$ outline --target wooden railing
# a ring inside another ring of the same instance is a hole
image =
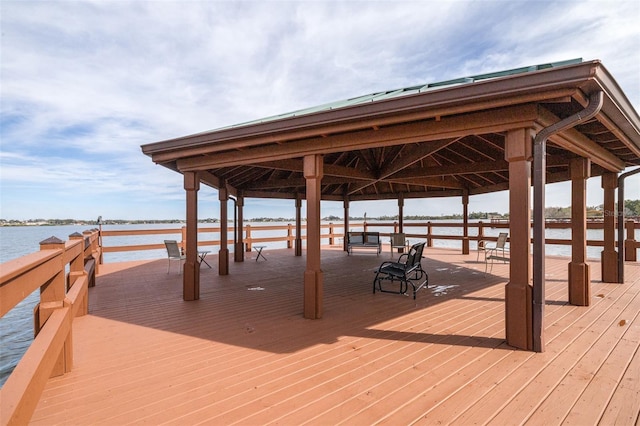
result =
[[[70,372],[73,364],[72,325],[74,317],[87,314],[88,304],[88,287],[94,284],[100,251],[97,229],[80,234],[72,234],[66,242],[53,237],[40,243],[42,250],[2,264],[0,272],[0,317],[4,315],[34,291],[40,288],[40,302],[34,310],[34,327],[36,336],[27,351],[0,390],[0,425],[27,424],[37,405],[48,378]]]
[[[498,236],[487,235],[485,231],[489,229],[509,229],[509,222],[468,222],[467,238],[463,236],[463,224],[459,222],[428,222],[405,222],[402,227],[408,238],[416,238],[427,241],[427,247],[432,247],[437,240],[459,241],[464,245],[470,241],[495,240]],[[244,236],[245,249],[248,253],[255,243],[286,242],[287,248],[292,248],[295,237],[295,228],[292,224],[282,225],[252,225],[246,224],[244,228]],[[186,236],[186,227],[176,228],[141,230],[104,230],[100,232],[103,237],[169,234],[178,234],[183,237],[179,243],[183,247]],[[625,244],[625,260],[634,262],[637,258],[637,251],[640,247],[640,242],[635,239],[635,230],[640,228],[640,222],[629,220],[625,222],[626,235]],[[328,223],[321,226],[322,240],[327,241],[329,245],[339,244],[344,237],[344,228],[343,224]],[[399,231],[399,222],[360,222],[349,224],[350,230],[356,231],[361,230],[392,229],[394,233]],[[164,249],[164,244],[160,243],[137,245],[111,246],[104,244],[103,249],[104,253],[159,249]],[[547,229],[571,229],[571,222],[549,221],[545,224]],[[547,238],[544,243],[554,245],[571,245],[571,239]],[[220,246],[220,240],[198,240],[198,246]],[[603,229],[603,221],[590,221],[586,223],[588,229]],[[199,233],[220,233],[220,227],[207,227],[198,229]],[[454,235],[438,233],[438,229],[452,228],[461,230]],[[587,240],[587,246],[603,247],[605,243],[601,240]],[[306,227],[302,226],[302,240],[306,239],[305,234]],[[227,244],[231,246],[235,241],[228,239]],[[390,232],[381,232],[381,236],[388,236]],[[233,228],[229,227],[229,235],[233,235]],[[273,235],[281,231],[282,235]],[[263,234],[270,233],[269,237]]]
[[[295,237],[295,226],[291,224],[283,225],[254,225],[246,224],[244,228],[244,235],[245,251],[250,252],[254,243],[286,242],[288,248],[293,248]],[[186,227],[139,230],[101,230],[100,235],[105,238],[114,237],[129,237],[145,235],[181,235],[181,240],[177,242],[182,248],[186,240]],[[125,245],[113,246],[103,243],[102,247],[103,253],[165,249],[164,242],[149,244]],[[330,245],[335,244],[338,239],[344,237],[342,232],[336,232],[337,228],[342,230],[343,226],[330,223],[321,225],[322,238],[327,240]],[[219,246],[221,241],[217,239],[209,240],[198,238],[198,246]],[[198,234],[215,233],[220,234],[220,227],[198,227]],[[306,228],[303,224],[301,239],[306,239],[305,232]],[[265,236],[264,233],[272,234],[282,231],[282,235],[274,235]],[[229,227],[228,234],[233,235],[234,227]],[[227,244],[234,244],[233,239],[228,239]]]
[[[485,234],[485,229],[509,229],[509,222],[492,222],[488,223],[480,222],[468,222],[468,237],[462,235],[463,224],[459,222],[434,222],[428,221],[423,223],[405,222],[403,231],[408,238],[417,238],[426,240],[428,248],[433,246],[435,240],[451,240],[460,241],[464,244],[465,240],[470,241],[487,241],[496,240],[497,236],[490,236]],[[629,219],[625,224],[626,234],[625,243],[625,261],[637,261],[637,251],[640,247],[640,241],[635,240],[635,231],[640,228],[640,223]],[[365,230],[393,227],[395,233],[400,229],[397,222],[386,223],[376,222],[370,222],[362,225]],[[571,229],[571,222],[562,222],[548,221],[545,226],[548,229]],[[571,239],[545,238],[545,244],[552,245],[565,245],[569,246],[573,243]],[[457,228],[461,230],[459,235],[451,235],[439,234],[436,230],[445,228]],[[586,229],[603,229],[604,225],[602,221],[588,221]],[[587,246],[603,247],[605,243],[601,240],[587,240]]]

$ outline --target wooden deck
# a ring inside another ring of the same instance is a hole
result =
[[[444,249],[426,249],[423,265],[430,273],[430,289],[419,292],[417,298],[371,292],[373,270],[390,255],[387,247],[381,255],[359,253],[349,256],[337,249],[323,249],[324,293],[324,318],[316,321],[302,318],[302,278],[306,258],[293,256],[293,250],[264,250],[268,261],[232,263],[229,276],[217,276],[215,255],[206,258],[215,269],[202,268],[200,301],[183,302],[181,278],[175,268],[167,275],[167,260],[104,265],[96,287],[90,289],[90,314],[74,321],[74,368],[71,373],[50,380],[32,419],[32,424],[176,424],[281,424],[362,425],[375,424],[573,424],[634,425],[640,420],[640,263],[626,263],[626,284],[602,284],[598,262],[592,262],[592,307],[567,306],[567,258],[547,259],[546,352],[541,354],[515,350],[504,344],[504,288],[508,265],[494,264],[493,274],[484,276],[484,264],[475,262],[476,252],[466,256]]]

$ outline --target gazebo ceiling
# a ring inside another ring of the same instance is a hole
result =
[[[589,157],[592,162],[592,175],[599,175],[608,170],[618,172],[629,166],[640,165],[640,118],[600,61],[568,61],[560,64],[548,64],[374,94],[235,126],[142,146],[142,150],[156,162],[178,172],[197,171],[202,182],[217,188],[226,185],[232,193],[250,197],[283,198],[304,197],[306,183],[303,174],[303,156],[311,154],[323,154],[322,198],[328,200],[364,200],[396,198],[401,194],[406,198],[469,195],[509,189],[508,163],[505,159],[505,134],[511,130],[531,127],[535,132],[583,109],[591,92],[604,91],[604,105],[595,118],[550,138],[547,149],[547,183],[569,180],[569,161],[576,156]]]

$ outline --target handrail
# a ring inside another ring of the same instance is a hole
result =
[[[485,236],[484,229],[509,229],[509,222],[468,222],[468,228],[477,228],[476,235],[469,235],[465,237],[462,232],[464,224],[459,222],[408,222],[404,221],[403,226],[407,237],[427,240],[427,247],[432,247],[435,240],[457,240],[462,241],[466,239],[471,241],[490,240],[498,237]],[[245,224],[243,228],[245,251],[250,252],[254,243],[287,242],[287,248],[292,248],[295,238],[295,227],[290,224],[284,225],[255,225]],[[175,228],[140,230],[101,230],[103,237],[118,237],[165,234],[183,234],[183,240],[178,243],[183,244],[185,232],[185,227]],[[635,260],[635,252],[632,248],[640,249],[640,242],[635,240],[635,230],[640,228],[640,221],[626,221],[627,236],[625,243],[628,248],[625,252],[625,260]],[[164,244],[159,243],[153,244],[143,244],[112,246],[104,245],[102,248],[104,253],[151,250],[164,249]],[[321,235],[322,239],[329,240],[329,244],[333,245],[338,238],[344,238],[343,223],[329,223],[321,225],[321,229],[329,231]],[[356,223],[350,222],[349,227],[354,230],[373,228],[393,228],[394,232],[398,232],[398,222],[366,222]],[[546,229],[571,229],[571,222],[549,220],[545,225]],[[571,239],[546,238],[544,243],[554,245],[571,245]],[[600,220],[588,220],[586,229],[603,229],[604,223]],[[450,235],[437,233],[437,228],[460,228],[460,234]],[[215,240],[198,240],[198,246],[220,246],[220,239]],[[198,233],[220,233],[220,227],[198,228]],[[268,231],[283,231],[283,235],[273,236],[257,236],[255,234]],[[602,247],[605,243],[600,240],[587,240],[587,246]],[[305,232],[306,227],[304,224],[301,239],[306,239]],[[235,235],[233,226],[228,229],[230,235]],[[227,244],[233,244],[233,239],[228,239]],[[392,232],[384,233],[380,235],[387,236]]]
[[[71,334],[73,318],[87,313],[89,283],[95,280],[96,262],[101,252],[97,244],[99,233],[95,230],[79,234],[72,234],[66,242],[53,237],[41,242],[41,250],[4,263],[0,265],[0,316],[3,316],[35,290],[40,288],[40,302],[34,310],[34,329],[36,336],[24,355],[0,390],[0,425],[25,424],[30,420],[49,377],[60,375],[70,371],[73,364],[73,354]]]

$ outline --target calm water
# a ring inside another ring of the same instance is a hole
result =
[[[6,379],[28,347],[33,337],[32,311],[40,298],[37,290],[17,306],[0,320],[0,387]],[[0,263],[2,263],[39,250],[39,242],[54,236],[66,241],[69,235],[78,232],[83,233],[87,226],[58,226],[0,227]],[[102,243],[106,246],[161,243],[165,239],[181,240],[181,233],[170,233],[153,235],[125,237],[106,237]],[[166,257],[166,253],[164,249],[134,252],[106,253],[103,258],[106,263],[135,260],[157,259]],[[116,229],[161,229],[180,228],[182,224],[154,224],[150,225],[124,225],[104,226],[103,230]],[[548,246],[546,252],[550,255],[570,255],[570,246]],[[570,238],[570,232],[566,230],[550,229],[546,233],[547,238]],[[259,231],[252,229],[252,237],[284,236],[286,231]],[[434,228],[434,233],[444,235],[462,235],[462,228]],[[461,248],[461,241],[435,240],[434,247]],[[588,230],[587,239],[602,240],[602,230]],[[202,233],[198,235],[201,241],[219,239],[219,233]],[[598,259],[602,248],[590,247],[587,252],[588,257]],[[286,242],[275,242],[263,244],[269,248],[286,248]],[[485,227],[485,236],[497,236],[501,230]],[[372,227],[371,230],[385,233],[393,231],[392,227]],[[418,228],[406,227],[405,233],[420,233],[425,231]],[[217,251],[218,247],[201,247],[205,250]],[[288,222],[266,224],[269,225],[286,225]],[[640,230],[636,230],[636,240],[640,239]],[[471,249],[475,250],[475,242],[471,243]],[[327,244],[329,240],[323,239],[322,243]],[[213,225],[200,225],[204,227],[213,227]],[[410,238],[412,243],[419,240]],[[261,226],[256,223],[251,226]]]

